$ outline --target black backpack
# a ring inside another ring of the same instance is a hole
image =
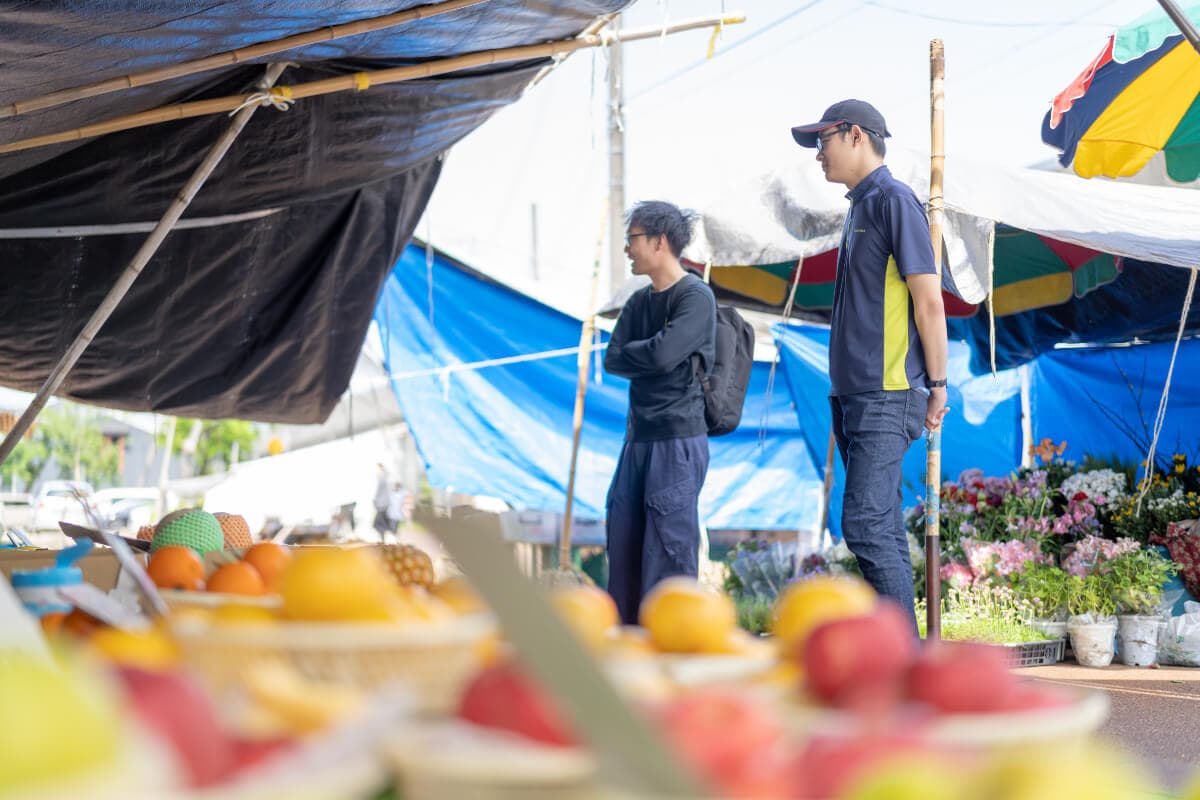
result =
[[[705,372],[698,353],[692,356],[694,370],[703,390],[705,405],[705,417],[710,437],[725,435],[736,429],[740,421],[752,369],[755,334],[751,327],[732,306],[717,306],[714,364]]]

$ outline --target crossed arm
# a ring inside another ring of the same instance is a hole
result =
[[[623,312],[615,328],[607,349],[604,365],[607,372],[627,378],[647,377],[667,373],[689,358],[715,324],[716,316],[715,302],[707,292],[690,291],[681,297],[674,315],[662,329],[649,338],[634,340],[629,339],[631,325],[630,316]]]

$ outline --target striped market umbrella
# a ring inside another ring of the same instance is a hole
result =
[[[1167,176],[1178,183],[1200,180],[1200,51],[1181,34],[1180,27],[1162,11],[1154,11],[1117,30],[1109,39],[1101,52],[1068,87],[1056,96],[1042,123],[1042,140],[1061,151],[1060,162],[1083,177],[1126,177],[1136,175],[1161,151]],[[1200,22],[1200,3],[1181,11],[1194,27]]]
[[[993,294],[996,315],[1000,317],[1067,302],[1115,280],[1121,272],[1121,260],[1114,256],[998,223],[995,229]],[[782,313],[794,278],[797,261],[749,265],[712,265],[709,281],[721,301],[761,311]],[[831,310],[837,262],[835,249],[805,259],[795,291],[794,311],[802,315],[822,317]],[[977,314],[978,306],[966,302],[947,292],[943,292],[947,317],[967,318]],[[683,265],[699,275],[703,275],[704,265],[684,259]]]

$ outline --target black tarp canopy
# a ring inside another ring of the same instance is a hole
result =
[[[288,111],[259,110],[62,386],[57,395],[110,407],[191,416],[299,423],[324,421],[348,384],[382,282],[411,235],[434,187],[445,151],[519,94],[549,60],[537,59],[301,100]],[[0,156],[0,385],[30,391],[37,390],[226,124],[227,117],[218,115],[178,121]],[[0,106],[63,89],[422,5],[418,2],[236,0],[200,2],[0,2]],[[263,59],[0,120],[0,144],[186,101],[244,93],[263,75],[265,61],[291,61],[278,86],[569,37],[630,0],[487,0],[477,5],[382,31],[311,45]]]

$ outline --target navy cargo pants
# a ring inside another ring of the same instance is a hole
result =
[[[615,601],[624,624],[636,624],[642,597],[661,579],[674,575],[697,576],[700,534],[698,512],[698,498],[706,475],[709,459],[707,435],[645,442],[625,441],[608,494],[606,527],[609,568],[608,589]]]
[[[855,556],[864,576],[880,595],[893,599],[909,617],[915,631],[913,572],[903,518],[901,498],[903,459],[911,444],[923,434],[928,395],[917,389],[903,390],[881,390],[849,395],[831,396],[832,426],[845,470],[845,479],[842,514],[842,534],[849,549]]]

